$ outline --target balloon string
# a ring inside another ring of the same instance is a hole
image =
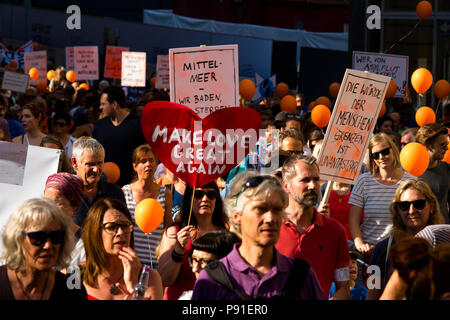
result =
[[[195,188],[197,181],[197,173],[195,176],[194,182],[193,186],[194,184],[193,190],[191,202],[190,209],[189,217],[188,220],[188,224],[186,225],[190,225],[190,223],[192,212],[194,198],[195,192]]]
[[[416,29],[419,24],[420,24],[421,20],[419,20],[416,24],[406,35],[401,38],[396,42],[392,45],[390,45],[392,46],[383,52],[386,53],[387,53],[395,46],[400,42],[402,41],[407,37]]]
[[[439,108],[441,101],[440,99],[439,99],[437,104],[435,112],[436,116],[436,117],[437,122],[439,119],[438,114]]]
[[[153,264],[152,251],[150,243],[149,235],[148,233],[146,234],[147,240],[147,241],[149,249],[150,257],[150,261],[151,269],[153,269]]]

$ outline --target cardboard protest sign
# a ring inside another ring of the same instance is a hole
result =
[[[122,63],[121,82],[121,86],[138,87],[145,87],[146,77],[146,52],[130,52],[122,51]]]
[[[84,46],[82,47],[74,47],[74,72],[76,73],[77,77],[76,76],[77,81],[82,80],[99,80],[98,61],[98,46]]]
[[[11,90],[15,92],[25,93],[28,86],[29,77],[28,74],[19,73],[7,71],[5,71],[3,77],[2,83],[2,87],[1,88],[5,90]]]
[[[42,51],[25,52],[24,57],[24,64],[25,68],[24,68],[26,75],[31,68],[36,68],[39,72],[39,79],[34,79],[30,78],[29,84],[33,85],[37,85],[42,82],[46,87],[47,83],[47,52],[42,50]]]
[[[169,56],[167,55],[158,55],[157,57],[156,74],[156,83],[155,88],[160,89],[166,89],[170,88],[169,66]]]
[[[226,45],[222,46],[218,46],[169,49],[170,91],[170,101],[185,105],[193,110],[202,118],[217,110],[224,108],[239,106],[238,45]]]
[[[202,119],[191,109],[182,105],[165,101],[153,101],[146,105],[142,114],[142,129],[146,139],[161,162],[178,177],[193,187],[202,186],[227,173],[243,160],[250,151],[256,151],[256,145],[258,141],[262,122],[259,113],[253,109],[240,107],[220,109]]]
[[[107,46],[106,49],[104,76],[106,78],[121,79],[122,63],[122,51],[129,51],[128,47]]]
[[[74,70],[74,47],[67,47],[66,46],[65,51],[66,67],[67,71],[70,70]]]
[[[397,84],[397,90],[394,97],[405,97],[408,83],[408,73],[409,57],[407,56],[378,53],[354,51],[353,54],[353,69],[362,71],[366,71],[377,74],[388,76]]]
[[[378,75],[372,73],[349,69],[347,69],[345,73],[327,129],[318,159],[321,179],[351,184],[355,183],[359,173],[365,152],[380,112],[385,94],[391,78],[386,76]]]

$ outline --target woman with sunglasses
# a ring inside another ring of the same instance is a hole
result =
[[[352,235],[355,246],[357,250],[364,254],[370,254],[375,244],[381,240],[388,236],[392,223],[389,208],[397,188],[401,182],[414,176],[401,170],[400,165],[399,152],[397,147],[390,137],[384,133],[378,133],[371,138],[369,144],[369,172],[364,173],[359,176],[352,190],[348,203],[350,204],[349,223],[349,228]],[[364,210],[364,221],[360,225],[361,215]]]
[[[219,188],[214,181],[195,189],[191,212],[191,204],[193,191],[192,187],[187,186],[184,194],[183,201],[179,214],[172,225],[164,231],[160,246],[158,259],[159,261],[158,270],[161,275],[165,288],[164,300],[176,300],[185,291],[192,290],[195,282],[195,276],[188,262],[188,258],[192,251],[191,245],[191,241],[203,234],[210,231],[228,229],[228,218],[224,210],[223,201],[219,194]]]
[[[157,184],[154,180],[154,175],[158,162],[157,158],[148,144],[144,144],[135,149],[132,156],[133,168],[137,176],[133,183],[123,186],[122,188],[126,201],[127,206],[134,220],[134,214],[137,204],[141,201],[147,198],[155,199],[160,203],[164,210],[164,218],[161,224],[151,233],[146,235],[135,223],[134,236],[134,244],[136,252],[143,263],[150,265],[153,269],[157,269],[156,255],[155,251],[161,239],[164,228],[169,226],[173,223],[172,218],[172,194],[170,190],[164,186]]]
[[[3,247],[3,258],[6,264],[0,267],[0,300],[86,300],[87,296],[84,287],[69,289],[67,285],[69,277],[57,271],[55,267],[63,268],[67,266],[74,244],[74,237],[71,222],[68,216],[60,210],[52,200],[41,198],[34,198],[25,201],[14,210],[5,226],[2,233]]]
[[[30,145],[39,146],[42,140],[46,135],[42,130],[44,124],[46,120],[45,116],[45,112],[43,104],[37,103],[31,103],[24,106],[22,110],[21,122],[26,132],[22,135],[17,136],[13,140],[13,142],[18,143]]]
[[[376,300],[381,296],[382,292],[392,273],[390,257],[391,248],[396,243],[408,237],[412,237],[428,225],[442,224],[444,220],[439,207],[439,203],[428,185],[424,180],[415,178],[405,180],[397,189],[393,200],[390,206],[390,210],[393,226],[389,237],[377,243],[371,255],[370,265],[376,265],[380,267],[382,279],[380,289],[368,289],[368,294],[367,299],[372,300]]]
[[[89,300],[118,300],[131,299],[135,287],[139,281],[139,275],[142,265],[137,254],[133,249],[133,223],[131,215],[124,203],[118,200],[110,198],[100,198],[90,209],[82,229],[82,237],[86,254],[86,262],[82,266],[82,279],[87,291]],[[160,275],[154,270],[150,269],[148,285],[145,295],[145,299],[157,300],[162,298],[162,285]]]

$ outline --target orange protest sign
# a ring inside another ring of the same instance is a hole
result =
[[[105,63],[104,74],[104,78],[121,79],[122,51],[129,51],[128,47],[107,46],[106,49]]]

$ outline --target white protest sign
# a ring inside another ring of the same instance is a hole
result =
[[[377,74],[391,77],[393,81],[397,84],[397,90],[394,97],[405,97],[408,83],[408,71],[409,57],[407,56],[378,53],[354,51],[353,53],[352,68],[356,70],[365,71]]]
[[[61,150],[28,145],[24,145],[10,142],[0,141],[0,234],[12,211],[24,201],[31,198],[43,196],[46,181],[48,176],[57,172]]]
[[[146,77],[146,52],[128,52],[122,51],[122,63],[121,86],[136,87],[145,87]]]
[[[160,89],[170,88],[169,67],[169,56],[167,55],[158,55],[157,57],[156,74],[156,83],[155,88]]]
[[[1,88],[5,90],[11,90],[16,92],[25,93],[28,86],[29,76],[28,74],[19,73],[7,71],[5,71],[3,77],[2,86]]]
[[[192,109],[202,118],[219,109],[231,107],[239,106],[238,45],[224,45],[222,46],[208,46],[185,48],[169,49],[170,91],[170,101],[188,106]]]
[[[390,81],[390,77],[375,74],[351,69],[347,69],[342,82],[327,129],[318,159],[318,163],[320,170],[320,176],[322,180],[335,181],[350,184],[354,184],[359,174],[364,155],[381,109],[384,97]]]
[[[35,68],[39,71],[39,75],[38,79],[30,79],[29,83],[32,85],[36,85],[39,83],[43,82],[46,87],[47,83],[47,52],[42,50],[43,51],[24,52],[24,61],[25,73],[29,74],[28,73],[31,68]]]
[[[74,70],[74,47],[67,47],[66,46],[65,51],[66,67],[67,71],[72,70]]]
[[[74,47],[74,70],[76,74],[76,80],[99,80],[98,61],[98,46],[83,46],[81,47]]]

